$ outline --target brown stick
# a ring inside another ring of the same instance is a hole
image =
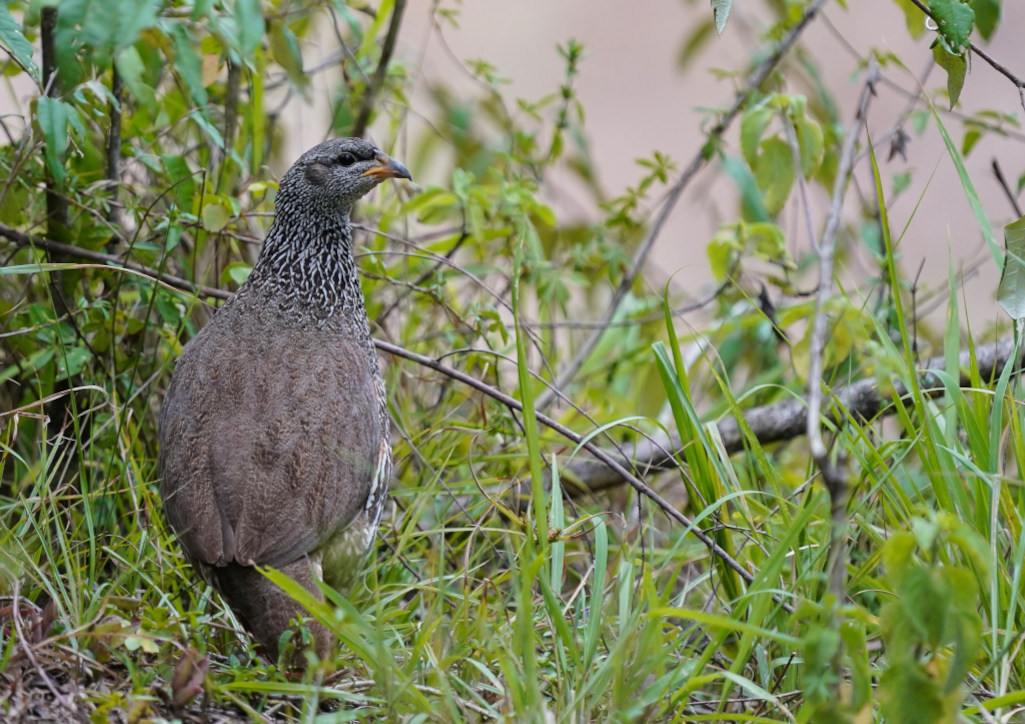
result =
[[[406,3],[406,0],[395,0],[390,22],[386,37],[382,47],[380,60],[372,77],[362,96],[359,113],[353,127],[352,136],[362,137],[366,130],[376,97],[386,78],[387,68],[394,50]]]

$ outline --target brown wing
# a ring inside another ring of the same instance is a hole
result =
[[[253,344],[250,340],[270,340],[270,332],[250,317],[243,318],[230,305],[220,311],[187,347],[178,364],[161,411],[159,473],[166,514],[188,556],[216,566],[231,561],[280,567],[308,553],[348,525],[364,507],[379,458],[384,434],[373,366],[378,362],[363,346],[338,335],[315,330],[283,330],[274,324],[273,344]]]

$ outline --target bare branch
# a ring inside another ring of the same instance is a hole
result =
[[[387,33],[381,52],[381,56],[374,74],[362,97],[359,113],[353,127],[352,136],[362,137],[366,130],[376,97],[385,80],[389,63],[394,50],[406,3],[406,0],[395,0],[392,15]]]
[[[846,419],[867,421],[896,412],[893,400],[906,398],[909,393],[904,383],[897,379],[891,380],[892,388],[880,390],[878,379],[866,378],[836,390],[833,397],[835,404],[821,417],[836,426]],[[759,444],[764,445],[798,438],[807,431],[808,412],[805,401],[795,398],[750,409],[744,412],[743,421]],[[1021,366],[1025,361],[1022,349],[1017,351],[1012,339],[974,348],[974,356],[980,378],[986,382],[995,379],[1010,361]],[[630,456],[635,467],[663,470],[677,465],[667,450],[675,454],[683,447],[683,442],[676,436],[644,440],[634,445]],[[597,491],[619,486],[624,482],[615,471],[596,460],[571,461],[562,471],[585,482],[590,490]],[[941,355],[926,361],[918,372],[922,394],[932,398],[943,394],[945,387],[934,372],[946,369],[946,358]],[[747,444],[747,439],[737,419],[728,416],[715,424],[723,447],[729,455],[741,452]],[[972,349],[960,353],[960,387],[968,388],[973,382],[966,371],[972,367]]]

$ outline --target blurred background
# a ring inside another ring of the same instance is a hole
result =
[[[434,3],[409,4],[396,53],[416,76],[420,95],[414,95],[406,134],[448,134],[435,117],[426,87],[444,85],[466,99],[486,93],[466,65],[481,59],[500,71],[499,91],[513,110],[517,99],[536,100],[559,89],[566,65],[556,48],[573,38],[584,45],[584,57],[574,86],[586,112],[585,138],[593,153],[600,186],[610,195],[638,182],[645,171],[635,161],[661,150],[682,168],[701,147],[712,110],[728,107],[743,78],[726,74],[727,69],[741,69],[771,22],[762,3],[737,3],[722,38],[709,31],[710,15],[707,1],[643,0],[629,4],[613,0],[521,0],[513,3],[479,2],[439,3],[457,11],[450,24],[434,23]],[[935,124],[929,122],[921,135],[908,128],[907,160],[881,152],[883,179],[909,172],[910,186],[888,199],[892,230],[899,243],[902,268],[923,294],[946,289],[950,265],[963,280],[964,322],[981,331],[1007,318],[994,301],[999,272],[984,244],[968,202]],[[934,65],[929,46],[935,34],[928,31],[916,41],[910,37],[900,7],[892,0],[856,0],[845,7],[827,2],[823,16],[801,38],[807,52],[821,63],[821,83],[834,94],[844,126],[851,124],[862,79],[862,60],[871,51],[904,59],[908,66],[888,65],[870,110],[869,130],[878,137],[892,128],[923,80],[930,93],[945,88],[947,76]],[[652,290],[660,291],[667,281],[681,303],[714,290],[704,249],[721,221],[732,221],[739,212],[734,182],[710,167],[688,188],[655,245],[645,272]],[[1012,186],[1025,162],[1025,134],[1007,125],[1016,144],[986,133],[965,159],[983,206],[997,234],[1015,215],[990,168],[997,153]],[[984,112],[1013,113],[1022,111],[1014,86],[976,58],[948,127],[959,146],[964,135],[960,121]],[[314,76],[310,101],[286,117],[291,129],[277,163],[280,171],[313,142],[329,134],[329,104],[339,76],[325,72]],[[1025,64],[1017,29],[1025,26],[1025,3],[1005,2],[1001,24],[987,49],[997,59]],[[582,220],[596,222],[599,217],[573,174],[558,174],[541,190],[560,211],[579,214]],[[780,221],[796,255],[809,247],[800,208],[792,201]],[[447,167],[439,163],[413,169],[420,183],[446,183]],[[872,192],[866,167],[859,169],[846,206]],[[325,56],[338,48],[330,27],[322,28]],[[942,326],[946,304],[939,303],[927,319]],[[812,201],[814,215],[829,207],[823,198]],[[736,123],[729,136],[732,153],[738,154]]]

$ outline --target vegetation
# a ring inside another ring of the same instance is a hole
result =
[[[1001,0],[900,0],[910,34],[931,33],[945,87],[916,89],[908,109],[874,137],[864,122],[875,83],[908,81],[905,59],[881,53],[865,59],[858,108],[835,101],[801,35],[844,2],[768,0],[749,66],[732,73],[738,92],[733,107],[709,110],[705,143],[691,159],[645,158],[640,183],[608,195],[599,187],[574,78],[586,54],[572,39],[560,46],[565,82],[543,98],[509,99],[495,67],[467,61],[479,91],[468,99],[439,83],[413,105],[413,69],[393,54],[405,0],[347,4],[341,0],[64,0],[0,5],[0,67],[24,104],[0,117],[0,320],[0,716],[11,721],[65,720],[544,721],[1015,721],[1025,701],[1023,566],[1025,562],[1025,425],[1016,343],[991,330],[961,330],[958,276],[951,270],[945,328],[933,329],[916,318],[917,292],[886,210],[908,178],[883,176],[878,159],[928,127],[939,128],[996,264],[1005,265],[999,298],[1013,320],[1021,318],[1025,221],[1008,225],[1004,252],[963,162],[982,136],[1019,144],[1021,115],[953,112],[972,56],[978,72],[1002,72],[1015,96],[1025,83],[980,49],[1000,25]],[[449,169],[437,187],[385,185],[362,205],[359,263],[386,374],[397,456],[392,501],[363,585],[309,609],[342,640],[336,657],[294,677],[259,657],[224,605],[185,565],[162,517],[155,478],[155,423],[162,393],[181,347],[248,273],[272,212],[287,108],[301,101],[316,72],[339,78],[328,121],[332,135],[361,135],[367,128],[414,171]],[[710,166],[730,178],[742,202],[706,247],[715,286],[701,303],[648,293],[639,275],[667,216],[696,175]],[[715,0],[681,51],[683,62],[700,63],[705,45],[757,5]],[[567,177],[584,190],[597,223],[575,221],[545,202]],[[305,53],[322,27],[335,28],[337,50],[318,66]],[[856,208],[842,206],[854,167],[874,179]],[[432,11],[440,33],[459,20],[460,5],[438,1]],[[410,112],[430,118],[429,132],[409,133]]]

